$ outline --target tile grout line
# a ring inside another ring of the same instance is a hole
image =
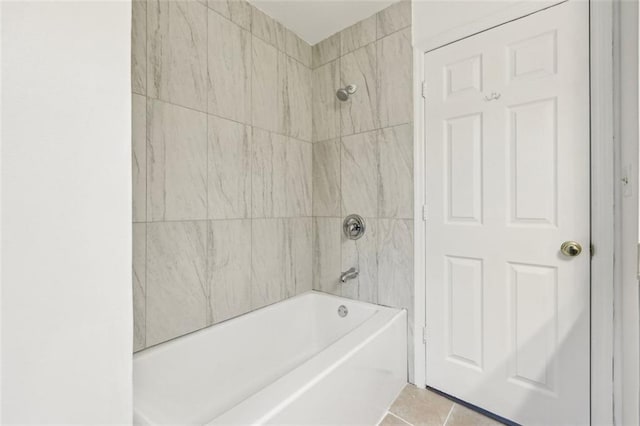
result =
[[[254,243],[253,238],[254,224],[253,211],[254,201],[253,184],[254,160],[253,156],[254,142],[253,113],[253,28],[253,22],[251,22],[251,28],[249,40],[250,62],[248,66],[249,72],[249,119],[252,123],[249,127],[250,131],[249,167],[250,179],[250,199],[248,212],[250,231],[250,236],[249,240],[250,244],[249,251],[250,268],[249,275],[249,311],[253,311],[253,295],[254,285],[253,262]]]
[[[334,97],[334,104],[337,108],[339,137],[340,143],[339,161],[340,179],[340,188],[339,192],[340,196],[340,220],[338,221],[338,225],[341,231],[342,222],[344,215],[343,195],[342,187],[343,182],[342,169],[342,156],[343,144],[342,133],[343,129],[342,120],[342,109],[339,101]],[[342,52],[341,41],[342,35],[339,36],[339,57],[337,58],[338,78],[338,85],[342,86]],[[341,274],[343,267],[344,256],[342,238],[342,232],[338,232],[339,238],[340,269],[336,274]],[[340,290],[340,295],[344,297],[345,288],[341,285]]]
[[[380,139],[382,134],[382,130],[376,128],[376,143],[375,147],[376,151],[376,171],[377,175],[376,190],[376,215],[375,226],[377,234],[373,243],[375,258],[376,271],[375,294],[375,302],[379,304],[380,288],[380,258],[381,246],[380,242],[381,234],[380,223],[379,219],[381,215],[381,203],[380,188],[382,183],[380,162]],[[373,72],[374,76],[375,98],[374,103],[375,113],[373,118],[375,127],[380,127],[381,123],[379,101],[380,96],[379,85],[379,73],[378,71],[380,60],[378,53],[378,22],[380,12],[376,13],[375,25],[376,39],[374,42],[374,50],[373,54],[375,63]]]
[[[147,281],[148,271],[147,265],[148,261],[148,249],[147,245],[148,233],[148,226],[146,222],[149,207],[147,194],[148,190],[148,152],[147,148],[148,142],[148,125],[149,123],[148,116],[148,34],[149,30],[148,25],[148,12],[149,4],[145,0],[144,8],[145,30],[144,34],[145,42],[144,62],[145,60],[144,91],[144,96],[145,138],[144,142],[145,158],[145,167],[144,176],[145,188],[144,197],[145,207],[144,216],[145,220],[144,231],[144,250],[145,254],[144,263],[144,336],[143,350],[147,347],[148,306],[147,307],[148,283]]]
[[[443,424],[443,426],[446,426],[453,411],[456,404],[454,403],[452,403],[452,405],[446,418]]]
[[[212,326],[215,322],[213,308],[214,304],[212,286],[216,284],[209,281],[212,276],[210,261],[210,248],[209,239],[212,238],[212,231],[211,222],[208,220],[211,214],[210,210],[209,199],[210,182],[209,181],[210,156],[209,125],[210,119],[207,113],[206,122],[206,135],[205,139],[206,143],[206,180],[205,184],[206,190],[205,198],[207,223],[206,224],[205,247],[205,271],[204,284],[207,291],[207,311],[208,315],[207,322]],[[206,12],[206,48],[205,52],[206,64],[205,93],[205,107],[208,114],[209,108],[209,87],[210,83],[209,56],[209,29],[210,21],[208,11]],[[208,9],[208,0],[205,5],[205,9]]]
[[[251,127],[262,131],[292,139],[296,141],[312,144],[315,143],[311,140],[306,140],[280,132],[267,129],[253,124],[240,121],[217,114],[205,111],[199,110],[195,108],[175,103],[164,99],[150,97],[146,96],[147,100],[151,101],[155,101],[163,103],[177,107],[187,109],[201,114],[205,114],[207,117],[210,116],[218,118],[224,120]],[[412,122],[402,123],[397,125],[411,124]],[[326,139],[317,142],[323,142],[331,139]]]
[[[205,170],[205,212],[207,219],[209,218],[209,130],[209,117],[206,115],[205,130],[205,141],[206,145],[205,158],[206,165]],[[209,111],[209,22],[208,9],[205,15],[205,61],[206,65],[205,82],[205,109]],[[205,274],[203,286],[209,287],[209,240],[210,226],[209,221],[206,221],[205,236],[204,240],[205,246]],[[207,305],[207,316],[206,323],[213,322],[213,315],[211,307],[211,292],[209,288],[209,292],[205,293]],[[208,2],[204,5],[206,10]]]
[[[409,125],[413,125],[413,121],[407,121],[409,122],[404,122],[391,125],[382,127],[379,126],[371,129],[353,133],[342,135],[344,136],[338,136],[335,138],[330,138],[311,142],[315,144],[320,143],[329,142],[338,138],[355,136],[382,130],[392,129],[398,127]]]
[[[206,218],[196,218],[174,219],[157,220],[143,221],[131,222],[134,224],[145,224],[168,223],[193,222],[201,222],[206,221],[217,222],[228,221],[251,220],[273,220],[280,219],[284,220],[289,219],[312,219],[315,217],[310,215],[308,216],[284,216],[262,217],[240,217],[218,218],[214,218],[210,219]],[[316,216],[323,218],[341,218],[338,216]],[[405,220],[411,220],[410,218]]]
[[[399,415],[396,414],[391,411],[387,411],[388,414],[392,416],[397,418],[398,419],[411,426],[413,426],[413,424],[405,419]]]
[[[340,50],[339,56],[329,60],[321,64],[316,65],[316,66],[311,68],[313,72],[316,69],[326,65],[337,60],[342,57],[347,55],[371,44],[377,43],[379,41],[403,31],[412,26],[412,24],[403,27],[379,38],[376,32],[376,39],[370,42],[366,43],[356,48],[343,53],[341,49]],[[351,27],[348,27],[335,34],[338,34]],[[326,40],[331,37],[331,36],[316,44],[316,45]],[[376,30],[377,33],[377,27]]]

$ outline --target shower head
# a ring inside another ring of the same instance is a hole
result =
[[[354,94],[357,90],[357,86],[352,84],[351,84],[343,88],[341,88],[337,90],[336,95],[339,100],[344,102],[348,100],[350,96],[350,95]]]

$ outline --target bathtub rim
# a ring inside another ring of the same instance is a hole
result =
[[[210,325],[150,346],[143,349],[132,354],[134,365],[136,360],[143,359],[156,353],[165,351],[182,341],[211,332],[226,327],[232,326],[232,321],[242,320],[246,320],[261,313],[280,308],[285,304],[290,304],[297,300],[317,296],[338,301],[342,300],[354,305],[361,306],[367,309],[384,310],[394,311],[407,310],[403,308],[395,308],[389,306],[355,300],[340,296],[312,289],[286,299],[266,305],[256,309]],[[370,319],[368,318],[365,323]],[[133,369],[135,370],[135,364]]]

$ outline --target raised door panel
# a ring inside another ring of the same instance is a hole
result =
[[[474,93],[479,93],[483,91],[482,72],[482,55],[479,54],[457,60],[444,66],[445,89],[444,93],[445,99],[453,98],[463,94]]]
[[[533,101],[508,107],[509,120],[508,125],[509,142],[507,148],[509,152],[509,182],[510,190],[508,196],[509,218],[512,225],[525,226],[555,226],[557,222],[557,206],[558,196],[557,115],[556,98]]]
[[[508,263],[508,276],[510,298],[509,305],[510,314],[509,321],[510,346],[509,381],[525,388],[556,394],[556,370],[558,347],[558,275],[556,267],[543,265]]]
[[[450,223],[457,223],[478,224],[482,223],[482,113],[477,113],[461,117],[457,117],[446,120],[444,124],[445,159],[444,178],[446,186],[444,205],[446,209],[445,219]]]
[[[556,74],[557,68],[557,31],[552,30],[547,32],[526,38],[510,44],[508,47],[509,69],[509,79],[512,81],[519,81]]]
[[[446,284],[448,288],[446,304],[448,312],[447,332],[448,336],[448,361],[457,363],[466,367],[481,371],[483,367],[483,266],[482,259],[451,256],[445,256]]]

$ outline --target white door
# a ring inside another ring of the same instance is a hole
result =
[[[426,295],[427,381],[428,385],[518,423],[544,425],[585,425],[589,423],[590,401],[589,322],[590,267],[589,198],[589,39],[587,2],[567,2],[427,53],[425,57],[426,102]],[[572,245],[564,255],[560,249],[564,241],[576,241],[583,249],[579,255],[571,256]]]

